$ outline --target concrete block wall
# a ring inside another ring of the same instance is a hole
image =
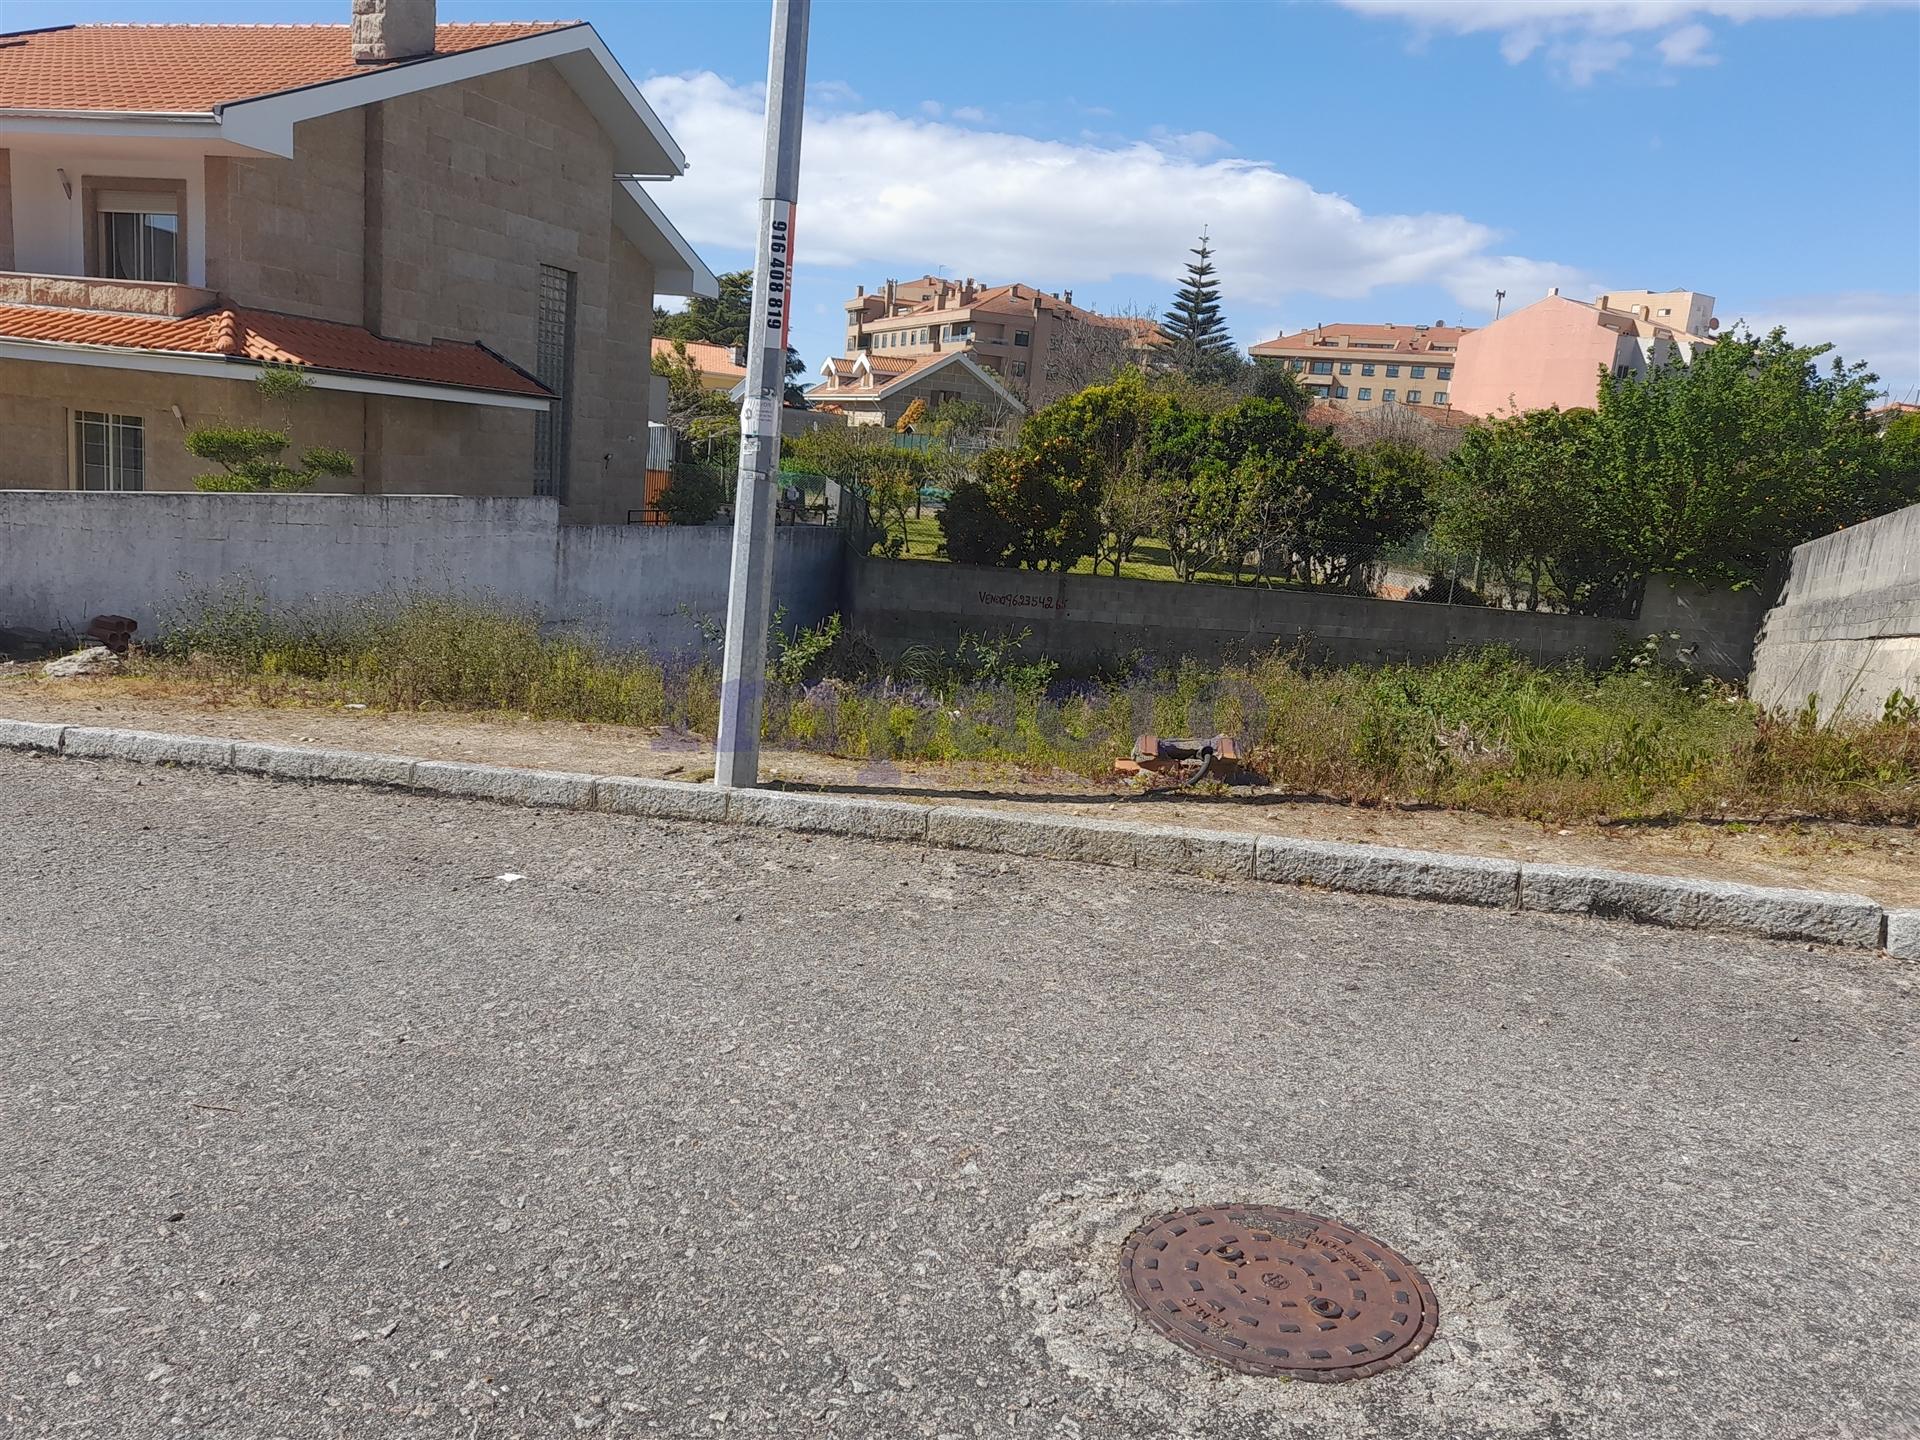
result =
[[[1781,710],[1797,710],[1813,696],[1822,715],[1878,716],[1893,690],[1920,698],[1920,504],[1796,547],[1779,601],[1766,617],[1755,653],[1751,692],[1757,702]]]
[[[1340,665],[1432,660],[1468,648],[1503,644],[1543,665],[1572,658],[1601,663],[1649,629],[1644,622],[1383,600],[1322,593],[1132,580],[908,561],[854,560],[848,582],[850,620],[887,656],[915,644],[951,645],[964,634],[1031,632],[1031,648],[1065,663],[1095,663],[1137,651],[1163,658],[1191,655],[1210,659],[1301,643],[1319,660]],[[1738,655],[1738,628],[1721,615],[1686,614],[1671,606],[1659,616],[1668,629],[1681,629],[1683,645],[1698,640],[1701,655]]]
[[[0,490],[0,625],[75,631],[96,613],[122,613],[140,621],[143,635],[152,635],[192,592],[241,583],[275,606],[292,607],[323,597],[363,596],[410,590],[489,593],[538,612],[552,624],[579,628],[619,647],[666,653],[693,651],[701,642],[701,619],[723,619],[732,535],[727,527],[562,526],[553,500],[519,497],[120,494]],[[792,623],[810,625],[841,608],[842,546],[838,532],[821,527],[782,527],[776,536],[775,597]]]

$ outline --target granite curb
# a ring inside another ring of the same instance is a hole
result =
[[[221,769],[279,779],[372,785],[504,803],[600,811],[658,819],[732,823],[1100,865],[1297,885],[1340,892],[1598,918],[1867,949],[1885,948],[1897,958],[1920,960],[1920,909],[1887,910],[1869,897],[1365,845],[774,790],[738,789],[634,777],[599,776],[97,727],[51,725],[0,718],[0,748],[100,759]]]

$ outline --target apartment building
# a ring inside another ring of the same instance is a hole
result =
[[[1556,288],[1543,298],[1467,335],[1460,344],[1460,379],[1453,392],[1455,406],[1470,415],[1487,416],[1554,407],[1565,409],[1595,407],[1601,372],[1617,377],[1642,374],[1677,357],[1690,360],[1697,347],[1713,344],[1712,334],[1718,327],[1712,296],[1686,290],[1609,292],[1588,303],[1561,296]]]
[[[928,275],[907,281],[887,280],[879,291],[869,294],[863,285],[846,305],[846,361],[867,353],[876,359],[916,362],[964,351],[1029,410],[1102,378],[1116,366],[1135,359],[1158,338],[1152,323],[1102,315],[1074,304],[1071,290],[1056,294],[1018,283],[982,288],[972,277],[959,281]]]
[[[942,353],[911,356],[863,352],[851,358],[833,357],[822,364],[820,382],[807,392],[808,404],[825,413],[843,415],[849,425],[895,426],[916,400],[924,402],[927,411],[936,413],[944,404],[962,400],[980,406],[990,415],[1012,417],[1024,414],[1027,406],[966,348],[949,347]]]
[[[716,292],[715,280],[635,178],[679,175],[685,157],[591,26],[575,22],[436,25],[432,0],[352,0],[351,25],[76,25],[0,36],[0,430],[0,488],[185,489],[209,465],[185,453],[184,431],[209,422],[291,430],[295,450],[325,444],[353,457],[354,476],[321,487],[359,492],[552,496],[567,521],[613,521],[642,503],[650,412],[665,402],[649,371],[654,295]],[[250,384],[267,364],[299,367],[311,388],[282,407]]]
[[[1461,338],[1470,333],[1466,328],[1437,323],[1432,325],[1352,324],[1320,325],[1251,346],[1250,356],[1277,363],[1294,373],[1315,399],[1339,409],[1366,410],[1387,403],[1445,408],[1453,404]]]

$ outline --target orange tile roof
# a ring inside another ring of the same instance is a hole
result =
[[[356,64],[348,25],[131,24],[70,26],[0,35],[0,109],[99,111],[209,112],[225,104],[392,68],[392,64]],[[436,56],[474,50],[584,23],[583,21],[441,24],[436,29]]]
[[[651,340],[651,354],[673,356],[675,343],[684,343],[691,362],[697,371],[709,374],[728,375],[738,378],[746,376],[746,365],[733,362],[731,346],[696,341],[678,342],[669,338],[656,337]]]
[[[1377,350],[1373,353],[1426,353],[1435,345],[1453,346],[1473,327],[1439,326],[1420,327],[1394,324],[1334,324],[1287,334],[1250,346],[1249,353],[1256,356],[1276,354],[1284,350],[1309,348],[1320,349],[1362,349],[1376,345],[1391,345],[1391,350]],[[1346,348],[1330,343],[1342,337],[1351,343]],[[1361,342],[1357,347],[1350,342]]]
[[[20,306],[0,306],[0,338],[104,347],[297,366],[327,372],[540,397],[552,393],[482,345],[442,340],[421,344],[382,338],[362,327],[252,309],[224,307],[181,318]]]

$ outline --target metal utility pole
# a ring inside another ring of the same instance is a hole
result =
[[[733,542],[714,782],[721,787],[751,786],[757,782],[774,554],[776,489],[791,310],[791,271],[810,0],[773,0],[760,223],[748,345],[746,389],[741,414],[741,448],[735,500]]]

